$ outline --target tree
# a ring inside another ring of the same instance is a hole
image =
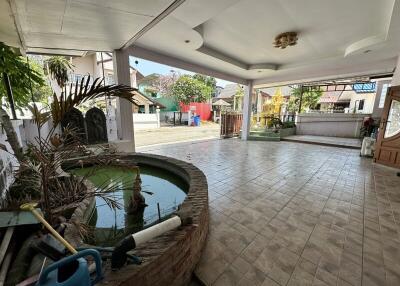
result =
[[[277,88],[276,89],[275,93],[273,96],[271,102],[273,114],[274,116],[279,117],[283,103],[283,97],[280,86]]]
[[[26,59],[16,54],[12,48],[0,42],[0,73],[4,78],[8,77],[10,82],[11,87],[13,94],[14,102],[17,108],[26,107],[33,98],[34,96],[32,92],[41,88],[46,85],[43,73],[37,65],[28,63]],[[6,133],[8,141],[16,157],[19,161],[23,160],[24,156],[16,134],[9,117],[6,111],[0,106],[0,121],[2,124]],[[7,96],[5,81],[0,84],[0,99]]]
[[[199,81],[204,83],[205,85],[209,87],[209,91],[211,95],[214,95],[216,90],[216,86],[217,82],[215,78],[213,77],[200,74],[197,74],[197,73],[193,75],[193,78]]]
[[[303,88],[303,93],[301,103],[301,112],[303,112],[309,109],[314,109],[317,105],[319,100],[322,95],[322,90],[318,89]],[[288,110],[291,112],[297,112],[299,111],[299,107],[301,95],[301,86],[297,86],[292,89],[291,95],[288,106]]]
[[[34,61],[27,62],[26,58],[17,55],[12,48],[0,42],[0,62],[1,60],[0,70],[1,76],[5,73],[9,76],[10,82],[12,89],[15,105],[18,108],[26,107],[28,103],[32,101],[32,99],[36,100],[40,99],[39,92],[45,91],[48,95],[49,92],[49,88],[46,82],[42,67]],[[7,95],[5,86],[3,80],[0,86],[0,99]],[[33,98],[31,92],[33,92]]]
[[[157,95],[157,94],[163,97],[166,97],[171,96],[171,87],[176,81],[179,77],[179,74],[175,73],[176,72],[171,72],[171,73],[164,75],[156,74],[156,73],[149,75],[142,79],[138,82],[139,86],[144,86],[144,93],[149,96],[154,97],[158,96]]]
[[[47,68],[46,70],[52,79],[56,80],[57,83],[61,89],[62,91],[69,79],[68,74],[69,71],[72,70],[72,65],[66,57],[60,56],[53,56],[51,57],[45,61]]]
[[[196,79],[189,75],[182,75],[171,87],[171,95],[175,98],[177,102],[181,102],[184,104],[188,104],[191,102],[203,102],[211,97],[210,88],[203,82]]]

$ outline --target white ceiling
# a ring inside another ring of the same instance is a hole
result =
[[[155,53],[174,58],[178,61],[200,66],[205,70],[216,71],[227,78],[253,79],[257,85],[350,75],[391,72],[395,68],[396,58],[400,53],[400,0],[219,0],[187,0],[172,13],[136,41],[134,45]],[[11,5],[5,0],[0,0],[0,40],[14,45],[19,44],[17,30],[24,45],[28,51],[49,51],[45,48],[58,49],[59,53],[82,53],[74,50],[97,50],[110,51],[121,47],[140,30],[171,4],[173,0],[36,0],[10,0]],[[288,31],[295,31],[299,33],[299,40],[297,45],[283,50],[274,48],[272,43],[276,35]]]
[[[119,48],[171,4],[174,0],[153,0],[149,1],[137,0],[120,0],[116,1],[100,0],[9,0],[10,6],[7,0],[0,0],[0,7],[6,8],[0,10],[1,19],[15,21],[18,29],[12,28],[14,32],[18,30],[19,36],[16,32],[14,38],[1,34],[1,40],[14,44],[23,44],[28,51],[41,51],[47,48],[64,50],[64,53],[71,54],[73,50],[84,51],[88,50],[95,51],[111,51]]]

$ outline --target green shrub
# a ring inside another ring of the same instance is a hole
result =
[[[295,122],[283,122],[282,127],[283,128],[291,128],[296,127],[296,126]]]

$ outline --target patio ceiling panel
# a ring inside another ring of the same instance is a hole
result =
[[[169,57],[170,66],[175,61],[185,66],[226,75],[241,81],[254,80],[257,87],[281,83],[291,83],[307,80],[393,72],[400,49],[400,0],[338,0],[332,1],[310,0],[184,0],[173,8],[172,12],[143,34],[139,33],[176,1],[170,0],[156,0],[152,1],[130,0],[9,0],[10,8],[1,14],[5,19],[0,25],[0,40],[15,44],[19,34],[28,51],[46,51],[50,49],[60,49],[58,53],[83,53],[87,50],[108,51],[121,48],[129,48],[130,44],[143,50],[143,54]],[[298,44],[284,49],[275,49],[272,43],[276,34],[295,30],[299,36]],[[7,7],[8,0],[0,0],[1,5]],[[16,29],[9,26],[14,20]]]
[[[10,7],[19,31],[14,34],[14,38],[20,38],[22,44],[27,51],[58,50],[65,54],[65,51],[98,51],[110,51],[118,49],[172,3],[174,0],[156,0],[152,1],[130,0],[108,1],[102,0],[98,1],[92,0],[10,0]],[[8,1],[1,0],[3,4]]]

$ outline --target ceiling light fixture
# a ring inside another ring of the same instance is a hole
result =
[[[288,46],[293,46],[297,44],[298,38],[297,32],[284,32],[286,33],[282,33],[276,36],[274,41],[273,43],[275,48],[279,48],[284,49]]]
[[[185,43],[190,43],[190,40],[185,40]]]

